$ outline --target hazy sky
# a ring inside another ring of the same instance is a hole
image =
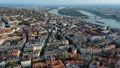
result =
[[[13,4],[35,4],[48,5],[58,5],[63,4],[61,5],[74,4],[120,4],[120,0],[0,0],[0,3],[9,4],[7,3],[11,4],[15,3]]]

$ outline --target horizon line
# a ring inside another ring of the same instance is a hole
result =
[[[55,6],[64,5],[66,6],[69,5],[67,6],[72,5],[120,5],[120,4],[38,4],[26,3],[27,4],[23,3],[17,3],[19,4],[15,3],[0,3],[0,7],[2,5],[22,5],[20,6],[24,5],[28,6],[26,5],[37,6]]]

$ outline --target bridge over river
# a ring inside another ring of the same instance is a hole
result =
[[[102,19],[102,17],[96,16],[80,16],[80,18],[84,19],[88,18],[89,19]]]

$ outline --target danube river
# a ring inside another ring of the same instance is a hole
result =
[[[88,22],[90,22],[95,24],[103,25],[103,26],[109,26],[113,28],[120,28],[120,22],[117,21],[112,19],[101,18],[98,16],[99,18],[95,19],[95,18],[89,18],[89,19],[81,19]],[[88,16],[96,16],[95,14],[93,14],[87,11],[84,11],[84,10],[77,10],[82,13]],[[48,12],[51,13],[51,14],[62,15],[58,13],[58,11],[59,9],[55,9]],[[103,22],[103,23],[99,23],[96,21]],[[65,15],[63,15],[64,17]],[[103,24],[104,23],[104,24]]]

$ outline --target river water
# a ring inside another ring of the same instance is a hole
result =
[[[104,26],[109,26],[113,28],[120,28],[120,22],[117,21],[112,19],[100,18],[94,19],[96,18],[91,18],[87,19],[82,19],[83,21],[92,22],[90,23],[98,24]],[[87,11],[81,10],[77,10],[80,12],[88,16],[97,16],[97,15],[91,13]],[[58,13],[58,10],[60,9],[55,9],[50,11],[49,12],[49,13],[58,15],[62,15]],[[104,22],[104,24],[99,23],[95,21]],[[61,16],[65,16],[67,15],[63,15]],[[98,17],[99,17],[100,16],[98,16]]]

